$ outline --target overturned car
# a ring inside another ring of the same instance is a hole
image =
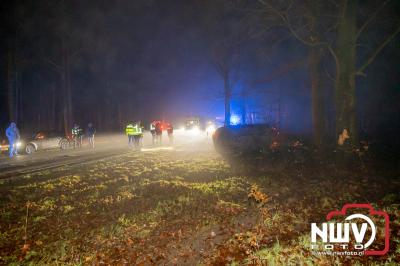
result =
[[[216,130],[212,137],[213,137],[214,146],[217,152],[223,155],[238,155],[246,153],[255,153],[262,152],[265,148],[270,146],[277,134],[278,134],[276,130],[267,125],[259,124],[261,125],[241,125],[225,127],[221,127]]]
[[[218,128],[212,136],[214,145],[216,151],[225,157],[235,157],[252,154],[255,155],[265,155],[270,158],[275,158],[288,159],[295,162],[304,161],[304,160],[308,153],[308,148],[300,137],[281,134],[277,128],[264,124],[257,124],[255,125],[241,125]]]

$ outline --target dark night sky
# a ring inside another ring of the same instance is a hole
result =
[[[212,118],[223,116],[222,80],[215,69],[211,58],[209,34],[221,25],[210,26],[203,20],[217,7],[213,7],[215,1],[189,1],[179,0],[157,1],[153,0],[83,1],[49,1],[40,0],[26,2],[10,1],[2,6],[1,49],[2,74],[1,81],[1,124],[8,122],[6,90],[7,49],[18,31],[17,57],[21,59],[20,64],[21,72],[20,83],[23,93],[22,103],[25,107],[21,126],[38,129],[39,114],[47,111],[48,105],[45,98],[51,85],[58,91],[57,70],[49,61],[57,64],[60,60],[60,39],[64,35],[73,55],[71,61],[71,80],[74,120],[83,123],[96,119],[94,114],[98,108],[107,110],[103,116],[105,120],[118,119],[118,107],[123,121],[137,119],[147,120],[161,118],[172,120],[187,115],[200,115]],[[254,90],[262,93],[250,92],[246,98],[246,108],[251,111],[263,111],[274,110],[277,96],[282,98],[283,121],[280,126],[295,131],[311,131],[310,93],[307,69],[303,63],[266,83],[251,83]],[[367,71],[368,76],[360,81],[360,111],[365,115],[376,115],[382,104],[386,104],[390,119],[399,120],[393,102],[399,98],[398,35]],[[273,74],[283,65],[306,60],[307,48],[292,38],[288,38],[269,52],[268,57],[264,56],[262,50],[270,45],[270,35],[263,38],[248,37],[242,71],[243,79],[235,85],[232,106],[234,114],[239,114],[242,100],[237,93],[252,80],[260,80]],[[371,31],[368,41],[379,37],[384,30]],[[105,129],[117,128],[121,126],[118,121],[109,122]],[[326,76],[328,90],[333,90],[332,81]],[[380,122],[387,118],[374,118]],[[392,95],[388,100],[384,95]]]

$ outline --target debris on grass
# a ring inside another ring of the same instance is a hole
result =
[[[286,265],[374,264],[365,257],[313,257],[307,246],[311,221],[323,220],[328,211],[341,208],[344,203],[373,202],[392,217],[390,254],[379,259],[377,264],[400,264],[399,199],[400,184],[396,178],[375,173],[370,175],[356,171],[321,169],[293,166],[288,168],[271,166],[257,172],[239,172],[231,167],[214,153],[178,153],[173,156],[166,152],[157,155],[146,153],[141,156],[129,153],[112,160],[105,160],[89,163],[84,167],[70,166],[17,177],[0,183],[0,264],[33,265],[38,264],[88,264],[92,265],[137,264],[182,264],[191,265],[202,264],[261,265],[265,264]]]

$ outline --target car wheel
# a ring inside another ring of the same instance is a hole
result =
[[[35,152],[36,150],[35,146],[31,144],[28,144],[25,149],[25,150],[27,154],[31,154]]]
[[[60,143],[60,148],[63,150],[67,149],[69,146],[69,142],[66,140],[62,140]]]

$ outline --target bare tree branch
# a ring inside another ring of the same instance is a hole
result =
[[[307,59],[301,59],[303,60],[298,60],[286,63],[279,66],[275,68],[275,71],[271,73],[267,76],[261,79],[255,80],[251,82],[251,85],[268,83],[288,73],[294,69],[304,66],[307,62]]]
[[[344,0],[343,2],[342,9],[339,15],[340,17],[344,17],[346,13],[347,9],[347,4],[348,0]]]
[[[362,72],[373,62],[376,57],[387,44],[400,32],[400,25],[396,30],[383,41],[380,46],[378,46],[374,53],[368,58],[368,59],[356,72],[357,75],[366,76],[366,74]]]
[[[330,4],[331,3],[337,7],[339,6],[337,2],[333,0],[329,0]]]
[[[283,13],[273,7],[268,1],[262,0],[257,0],[261,3],[267,7],[268,7],[268,9],[277,15],[282,21],[286,21],[286,17],[282,14]]]
[[[336,82],[336,78],[333,77],[329,72],[325,65],[324,63],[323,68],[326,75],[331,81]]]
[[[330,53],[333,57],[335,61],[336,71],[336,75],[338,75],[339,71],[339,60],[336,53],[330,45],[328,45],[327,48]]]
[[[294,37],[304,44],[308,46],[314,46],[327,45],[327,43],[325,42],[317,42],[309,41],[301,37],[298,33],[293,27],[287,15],[273,7],[268,1],[264,0],[257,0],[264,5],[273,13],[279,17]],[[291,4],[288,8],[290,9]]]
[[[356,35],[356,39],[358,39],[361,34],[366,28],[375,18],[378,14],[383,8],[390,0],[387,0],[383,2],[382,5],[379,6],[374,13],[374,14],[371,15],[359,29]]]
[[[326,45],[326,42],[311,42],[306,40],[299,35],[298,34],[293,28],[288,19],[287,21],[287,26],[289,30],[293,35],[294,37],[304,44],[308,46],[315,46]]]
[[[49,58],[47,57],[45,57],[43,58],[45,62],[55,67],[55,69],[59,72],[63,71],[62,70],[62,67],[53,61]]]

